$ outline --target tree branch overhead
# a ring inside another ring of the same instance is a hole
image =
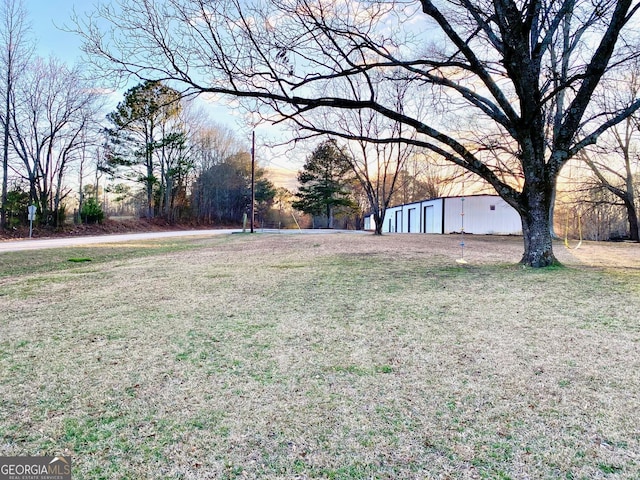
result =
[[[121,0],[118,10],[104,7],[89,19],[76,19],[77,30],[85,39],[85,48],[99,67],[146,80],[168,81],[183,92],[223,94],[241,99],[245,107],[291,121],[307,131],[353,137],[341,124],[326,121],[334,112],[365,109],[391,122],[397,122],[413,134],[401,136],[389,129],[369,142],[403,142],[431,151],[485,179],[522,215],[525,250],[522,263],[538,267],[555,263],[549,233],[551,204],[557,176],[564,165],[602,133],[640,108],[636,102],[600,118],[591,96],[606,82],[623,81],[625,58],[634,56],[624,47],[638,40],[631,26],[639,6],[633,0],[550,0],[440,1],[360,3],[331,0],[270,0],[254,4],[236,1],[170,0],[160,7],[155,3]],[[478,142],[466,143],[464,131],[475,131]],[[515,153],[505,161],[507,151]]]

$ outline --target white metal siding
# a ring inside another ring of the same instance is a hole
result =
[[[403,226],[403,232],[412,233],[419,233],[420,219],[420,213],[419,204],[410,204],[405,207],[404,211],[404,215],[406,218],[405,222]]]
[[[462,198],[441,198],[393,207],[386,210],[382,233],[449,233],[460,232],[462,228]],[[483,234],[521,234],[521,222],[518,213],[502,199],[497,196],[481,195],[464,197],[464,229],[466,233]],[[372,230],[375,226],[371,215],[369,224]],[[491,205],[496,208],[491,211]]]
[[[393,228],[395,233],[400,233],[404,231],[403,226],[403,211],[402,207],[394,211],[394,217]]]
[[[519,214],[501,198],[496,196],[472,196],[459,198],[445,198],[445,224],[444,233],[461,232],[464,220],[464,229],[465,233],[482,234],[522,234],[522,229]],[[461,215],[464,202],[464,219]]]
[[[392,207],[387,209],[385,213],[385,219],[384,217],[382,232],[385,233],[396,233],[396,212],[402,212],[402,206],[398,206],[396,207]],[[400,225],[397,227],[400,228]]]
[[[442,211],[444,199],[441,198],[437,199],[420,202],[421,223],[421,227],[420,231],[423,233],[442,233]]]

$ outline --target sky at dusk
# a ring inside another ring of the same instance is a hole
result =
[[[25,0],[25,5],[28,10],[33,33],[37,43],[36,53],[42,57],[55,56],[70,65],[82,61],[82,40],[75,34],[64,31],[65,26],[69,28],[73,26],[71,19],[74,11],[81,17],[86,13],[92,11],[95,2],[91,0]],[[272,128],[266,127],[258,130],[257,136],[258,140],[256,151],[261,158],[260,164],[272,168],[274,176],[282,177],[275,182],[280,185],[285,185],[290,188],[295,184],[295,174],[300,167],[303,157],[292,163],[290,149],[269,149],[260,146],[261,138],[266,142],[273,142],[273,135],[280,137],[280,131],[275,132]],[[240,136],[248,141],[250,137],[248,130],[243,128],[241,119],[228,109],[219,105],[211,104],[206,107],[211,119],[237,132]],[[114,107],[122,98],[123,92],[115,92],[110,102]]]

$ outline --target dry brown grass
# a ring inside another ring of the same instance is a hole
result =
[[[0,455],[72,454],[76,479],[335,478],[393,478],[632,479],[640,477],[640,329],[636,315],[640,307],[640,248],[630,244],[585,244],[578,250],[555,249],[566,268],[531,270],[515,266],[523,251],[520,238],[466,236],[465,266],[454,262],[461,254],[456,236],[392,235],[339,235],[241,235],[203,240],[172,241],[179,252],[150,241],[146,256],[118,257],[62,267],[53,265],[67,252],[51,253],[50,263],[0,281],[0,329]],[[75,257],[97,257],[102,246],[73,252]]]

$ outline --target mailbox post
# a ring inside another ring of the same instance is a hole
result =
[[[33,237],[32,236],[32,231],[33,221],[35,220],[36,212],[37,209],[35,205],[29,205],[28,208],[28,219],[30,223],[29,238]]]

